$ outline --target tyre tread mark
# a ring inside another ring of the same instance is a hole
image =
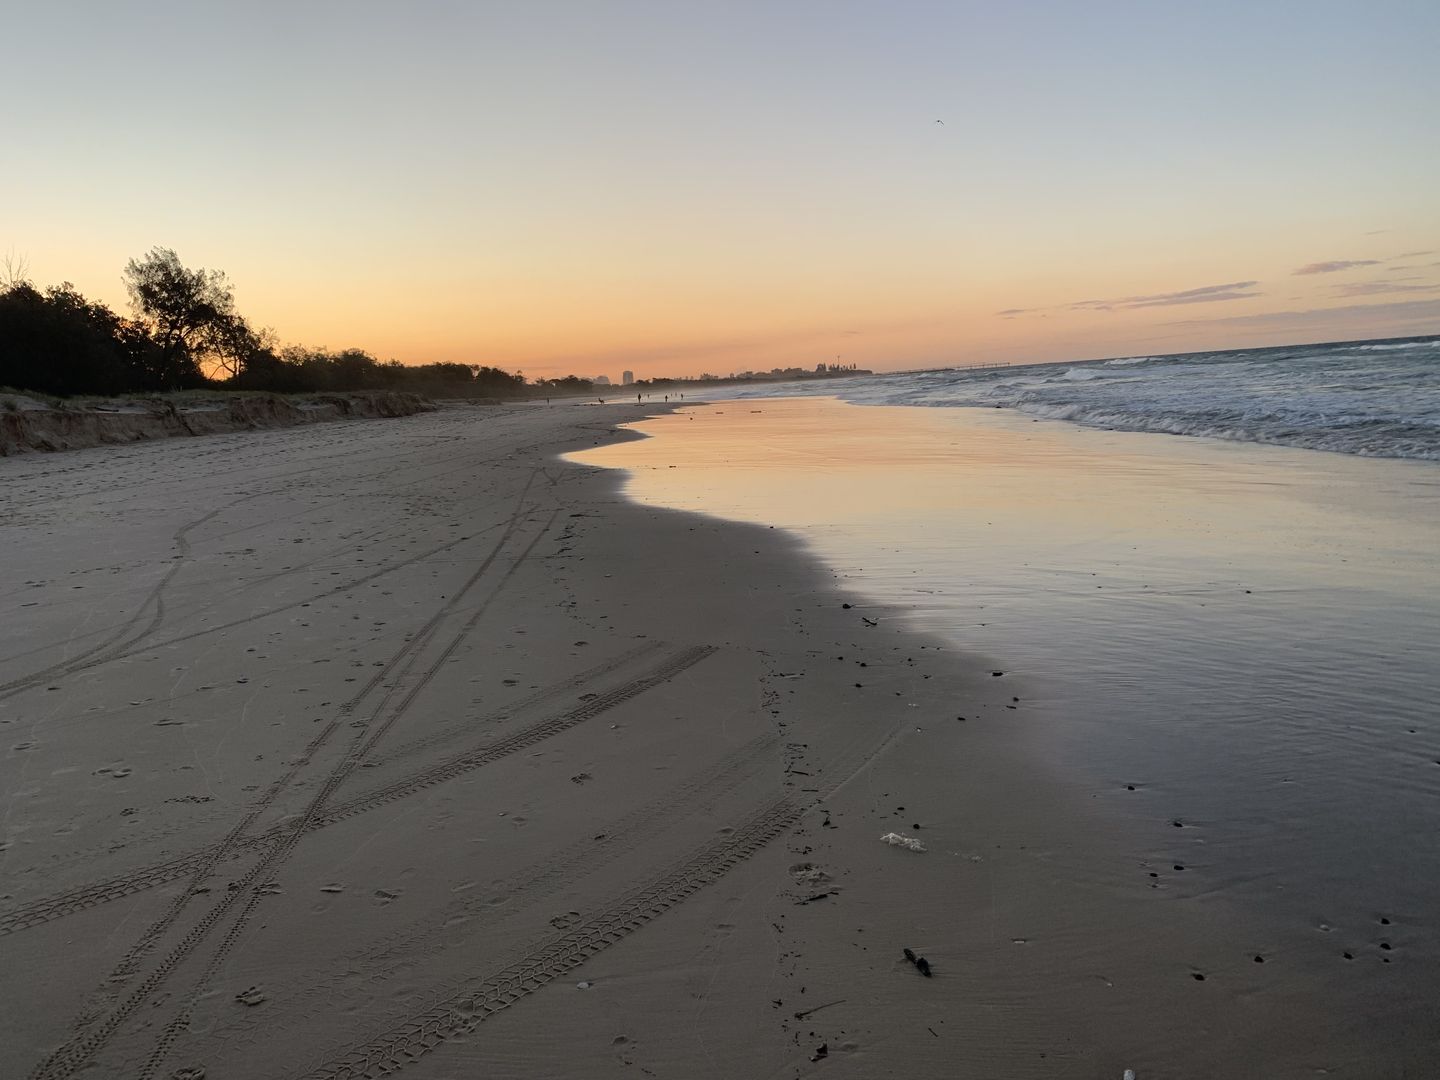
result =
[[[574,928],[529,951],[488,978],[444,998],[435,1005],[363,1043],[343,1048],[296,1076],[294,1080],[351,1080],[390,1075],[453,1038],[472,1033],[484,1020],[514,1004],[605,949],[621,941],[724,874],[794,826],[809,806],[822,802],[849,783],[892,742],[899,728],[890,728],[877,738],[862,736],[826,771],[831,778],[811,802],[804,804],[785,794],[752,813],[726,838],[705,843],[657,877],[632,890]]]
[[[220,845],[216,844],[183,856],[95,883],[55,896],[43,898],[0,915],[0,938],[32,927],[177,880],[205,862]],[[657,680],[654,672],[616,688],[604,701],[603,707],[596,707],[602,698],[594,699],[585,706],[586,719],[631,698],[690,666],[686,664]],[[477,755],[492,751],[496,744],[487,744],[396,783],[413,785],[412,792],[433,786],[441,780],[429,778],[434,771],[464,765]],[[336,808],[340,813],[333,820],[342,820],[402,797],[387,786]],[[238,839],[229,855],[235,857],[250,849],[272,842],[289,828],[283,823],[257,835]],[[454,775],[460,775],[504,754],[499,754],[458,770]],[[572,716],[567,713],[542,723],[549,725]],[[362,800],[374,802],[362,808],[357,804]],[[704,656],[697,656],[689,663],[697,663]],[[580,722],[576,720],[553,733]],[[315,828],[334,822],[326,821]]]
[[[664,648],[664,641],[650,640],[618,656],[577,673],[561,682],[544,688],[487,715],[484,721],[502,721],[568,691],[572,691],[595,681],[629,664]],[[477,722],[471,720],[455,724],[397,746],[385,755],[385,761],[397,761],[423,751],[474,729]]]
[[[192,530],[239,504],[260,496],[263,492],[246,495],[219,507],[180,527],[173,535],[172,541],[179,549],[179,555],[171,559],[171,565],[149,592],[133,614],[105,640],[78,654],[43,669],[0,683],[0,700],[10,697],[54,676],[101,664],[112,658],[111,653],[120,652],[154,633],[163,622],[165,612],[163,596],[164,590],[187,562],[191,551],[188,535]],[[131,635],[131,631],[153,605],[155,610],[149,624],[137,634]]]
[[[201,986],[230,950],[262,895],[254,888],[259,878],[283,862],[325,803],[360,761],[353,747],[332,770],[298,822],[291,824],[255,865],[214,905],[129,995],[93,1025],[77,1025],[71,1039],[46,1058],[32,1075],[33,1080],[47,1080],[69,1076],[91,1059],[127,1019],[202,942],[242,895],[247,900],[201,977]],[[350,702],[360,702],[403,656],[413,656],[445,615],[451,611],[494,561],[519,524],[534,477],[533,469],[523,487],[504,533],[470,578],[358,693]],[[176,1038],[188,1017],[188,1004],[163,1032],[150,1061]],[[364,726],[356,735],[363,751],[401,715],[397,711],[381,724],[376,734],[366,740]],[[410,702],[458,644],[457,639],[405,700]],[[338,726],[347,710],[344,706],[317,739],[323,739]],[[200,854],[201,865],[212,864],[220,858],[213,847]],[[176,899],[182,906],[191,893],[188,889]],[[474,626],[478,613],[465,626]],[[136,948],[148,949],[143,940]]]
[[[350,753],[332,770],[298,822],[288,827],[267,854],[245,876],[233,895],[246,895],[245,901],[172,1020],[162,1030],[138,1075],[139,1080],[152,1080],[175,1043],[188,1028],[194,1004],[223,965],[265,895],[257,887],[286,861],[306,832],[323,826],[318,817],[333,795],[402,716],[476,626],[491,603],[552,527],[559,512],[557,507],[515,558],[487,597],[475,609],[388,716],[363,738],[371,723],[382,714],[401,681],[392,684],[374,714],[363,724]],[[537,471],[530,471],[506,530],[490,553],[451,600],[427,625],[423,637],[430,637],[445,615],[482,578],[518,527]],[[411,658],[419,657],[420,635],[412,640]]]
[[[749,741],[715,763],[707,763],[699,773],[604,827],[604,840],[587,838],[547,854],[544,860],[486,890],[486,896],[503,895],[511,906],[519,899],[549,895],[558,885],[571,883],[641,846],[655,836],[655,821],[679,820],[734,789],[753,766],[757,757],[779,744],[776,735],[767,732]],[[417,956],[449,948],[449,940],[437,937],[440,928],[456,917],[479,914],[494,915],[497,908],[487,900],[472,899],[449,904],[441,912],[395,936],[338,958],[336,962],[347,971],[358,963],[368,970],[410,962]],[[289,1010],[344,981],[342,973],[309,983],[276,1003]],[[284,1023],[246,1015],[236,1019],[227,1029],[274,1031]]]
[[[715,646],[697,646],[682,650],[649,674],[600,695],[581,706],[445,762],[396,781],[325,811],[316,820],[316,828],[327,826],[416,793],[534,745],[609,710],[674,677],[717,651]]]
[[[97,658],[91,652],[20,679],[25,685],[16,682],[0,685],[0,701],[9,698],[45,679],[76,674],[106,663],[203,637],[267,618],[301,606],[352,590],[390,573],[401,570],[492,531],[498,524],[449,541],[420,553],[378,568],[362,576],[315,594],[299,598],[292,602],[223,623],[150,643],[141,647],[135,646],[144,636],[120,644],[118,652]]]
[[[804,812],[804,806],[784,795],[749,816],[730,836],[706,843],[660,875],[612,903],[571,930],[557,936],[472,987],[451,996],[374,1039],[354,1047],[300,1075],[307,1080],[343,1080],[379,1076],[400,1068],[448,1040],[471,1032],[488,1017],[512,1005],[598,953],[625,938],[709,884],[789,830]]]

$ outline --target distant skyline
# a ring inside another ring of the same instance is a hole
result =
[[[240,311],[287,343],[364,350],[408,363],[459,360],[544,376],[633,372],[639,378],[840,362],[878,370],[1167,352],[1440,332],[1439,3],[1137,3],[604,2],[448,3],[78,3],[27,6],[2,0],[9,42],[0,251],[24,260],[38,285],[69,282],[124,311],[123,264],[159,244],[232,278]]]

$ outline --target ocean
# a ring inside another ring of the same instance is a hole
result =
[[[1440,460],[1440,337],[1337,343],[981,369],[961,369],[810,382],[717,389],[707,396],[835,395],[854,404],[941,407],[992,407],[1013,409],[1026,415],[1118,430],[1207,437],[1378,457]]]

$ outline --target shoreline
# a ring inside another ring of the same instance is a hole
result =
[[[878,601],[920,634],[938,633],[972,663],[981,649],[1028,685],[994,752],[1009,757],[1004,771],[1066,792],[1058,801],[1093,824],[1095,838],[1069,836],[1078,859],[1051,883],[1058,890],[1111,890],[1131,904],[1138,890],[1160,890],[1175,925],[1155,927],[1138,918],[1133,930],[1155,935],[1153,956],[1128,955],[1123,944],[1103,968],[1159,976],[1180,956],[1221,996],[1243,993],[1251,1010],[1270,1010],[1278,1044],[1246,1055],[1227,1047],[1210,1070],[1246,1074],[1267,1058],[1268,1075],[1305,1075],[1305,1055],[1331,1074],[1397,1074],[1440,1061],[1440,1037],[1425,1028],[1434,940],[1424,883],[1434,880],[1433,848],[1403,826],[1425,814],[1423,795],[1434,783],[1423,664],[1415,671],[1424,610],[1437,611],[1424,571],[1427,463],[1334,458],[1302,450],[1114,432],[967,410],[872,409],[817,399],[709,402],[711,414],[636,425],[652,442],[575,456],[583,462],[629,467],[626,493],[643,502],[789,528],[847,589],[858,610]],[[1066,827],[1027,822],[1028,842],[1066,853]],[[1074,957],[1040,959],[1035,984],[1047,986]],[[1407,610],[1385,617],[1383,603],[1410,574]],[[1161,1058],[1162,1075],[1206,1075],[1193,1061]],[[982,835],[1018,831],[998,811]],[[1373,746],[1334,757],[1362,729]],[[1015,928],[1027,951],[1038,937],[1028,918]],[[1157,1025],[1154,1034],[1174,1050],[1186,1037]],[[1128,937],[1114,929],[1094,935],[1097,948]],[[1372,530],[1389,537],[1382,558],[1370,551]],[[1317,694],[1336,702],[1327,715],[1312,713]],[[1229,1028],[1228,1005],[1202,999]],[[1395,659],[1356,671],[1370,653]],[[1346,709],[1365,710],[1364,723],[1347,721]],[[1162,1012],[1135,1001],[1131,1016]],[[1232,647],[1203,649],[1205,634]]]
[[[599,414],[560,404],[484,412],[448,408],[398,424],[232,436],[223,459],[192,459],[166,443],[1,464],[18,560],[2,589],[25,606],[3,639],[4,818],[5,1071],[63,1075],[92,1059],[100,1076],[204,1066],[213,1075],[353,1075],[392,1060],[420,1079],[490,1068],[523,1076],[668,1075],[952,1075],[957,1068],[1010,1076],[1308,1074],[1322,1062],[1342,1075],[1366,1076],[1368,1047],[1316,1001],[1256,996],[1268,971],[1237,952],[1227,915],[1115,889],[1127,851],[1061,782],[1023,754],[1028,687],[877,609],[860,609],[788,532],[632,503],[613,471],[557,460],[578,446],[634,438],[613,424],[679,407],[613,405]],[[923,854],[880,842],[890,831],[921,839]],[[905,947],[929,959],[930,980],[903,959]]]

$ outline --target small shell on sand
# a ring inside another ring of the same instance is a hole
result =
[[[923,844],[918,838],[908,837],[895,832],[889,832],[881,836],[882,842],[895,846],[902,847],[915,852],[922,852],[926,850]]]

